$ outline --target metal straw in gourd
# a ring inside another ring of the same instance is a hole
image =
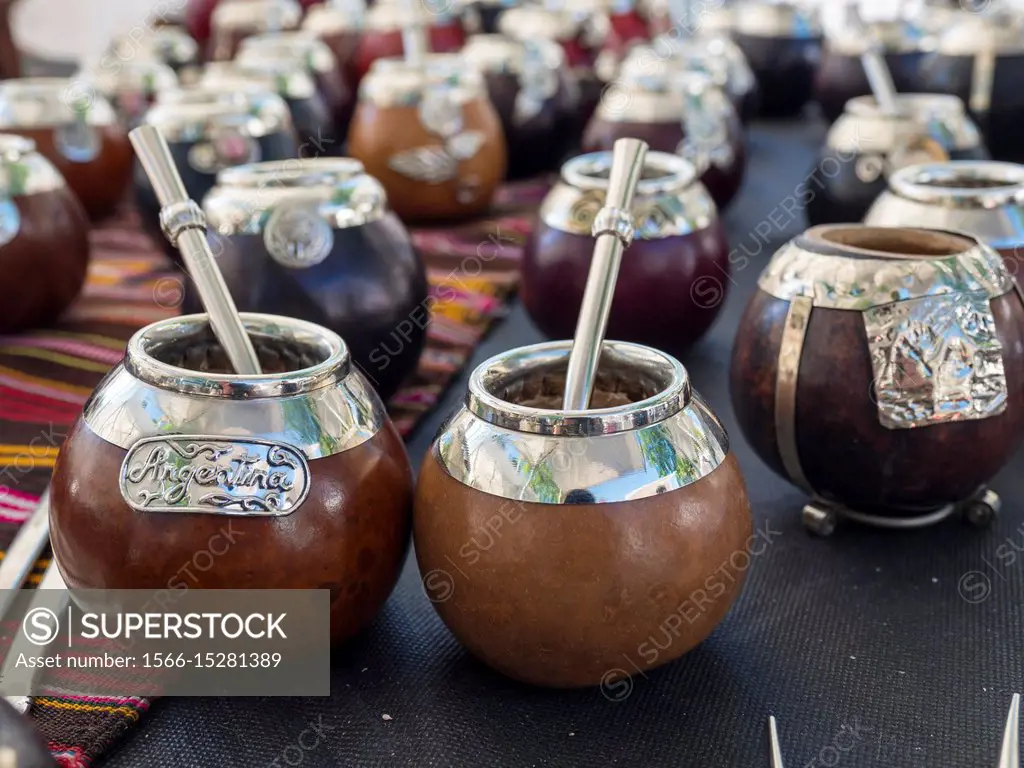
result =
[[[224,350],[235,372],[242,375],[256,375],[262,372],[257,356],[207,242],[205,216],[197,203],[189,198],[163,136],[155,127],[146,125],[135,129],[129,135],[136,153],[161,204],[161,227],[169,242],[181,252],[187,270],[198,290],[201,301],[208,315],[211,328]]]
[[[633,240],[634,228],[631,207],[637,184],[641,176],[648,145],[638,139],[619,139],[614,145],[607,195],[604,206],[596,215],[592,232],[597,239],[569,360],[563,407],[567,411],[581,411],[589,408],[622,254]]]

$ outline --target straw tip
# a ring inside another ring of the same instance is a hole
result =
[[[784,768],[777,728],[776,718],[770,715],[768,719],[771,768]]]
[[[1020,716],[1020,703],[1021,697],[1020,693],[1015,693],[1012,698],[1006,722],[998,768],[1020,768],[1019,748],[1020,740],[1019,726]]]

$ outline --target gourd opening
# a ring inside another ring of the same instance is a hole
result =
[[[609,434],[659,422],[677,413],[689,404],[691,393],[689,378],[683,366],[673,358],[649,347],[623,342],[604,342],[590,407],[585,411],[563,411],[562,406],[571,341],[559,341],[515,349],[484,362],[472,373],[466,407],[480,418],[498,426],[530,433],[564,435]]]
[[[234,373],[224,349],[212,331],[206,315],[190,315],[157,322],[141,330],[129,341],[124,367],[137,378],[159,388],[204,395],[237,399],[293,395],[311,391],[340,381],[349,373],[350,361],[347,346],[337,334],[314,324],[290,318],[241,312],[242,320],[259,360],[263,374],[254,376],[242,376]]]
[[[807,237],[849,249],[848,256],[868,258],[913,259],[918,258],[925,259],[954,256],[969,250],[976,245],[975,241],[961,235],[943,231],[911,228],[823,226],[813,228],[807,232]]]

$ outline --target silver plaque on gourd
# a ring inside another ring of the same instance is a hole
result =
[[[99,155],[101,147],[101,139],[95,127],[81,119],[70,123],[58,126],[54,129],[53,138],[55,147],[60,154],[72,163],[89,163]]]
[[[545,103],[556,95],[558,87],[558,77],[557,70],[551,68],[543,56],[543,52],[538,47],[524,42],[524,54],[522,70],[518,78],[519,90],[516,96],[513,114],[513,122],[517,125],[522,125],[537,116],[542,110]]]
[[[700,174],[712,166],[725,169],[732,165],[735,159],[729,141],[727,118],[726,112],[708,101],[712,97],[709,93],[700,95],[687,95],[683,121],[684,138],[677,149],[677,153],[692,163]]]
[[[334,235],[330,226],[319,213],[315,202],[279,205],[271,214],[266,223],[263,235],[265,247],[272,258],[283,266],[294,269],[308,268],[323,262],[334,247]]]
[[[131,447],[122,465],[119,484],[123,498],[134,509],[141,512],[179,513],[199,513],[241,516],[284,516],[293,513],[308,496],[310,478],[308,463],[300,451],[289,445],[251,438],[239,438],[171,435],[141,439]]]
[[[450,88],[441,86],[428,89],[423,93],[418,110],[421,126],[428,132],[439,138],[441,142],[414,148],[396,154],[387,160],[389,168],[411,179],[432,184],[439,184],[457,177],[459,163],[475,156],[484,143],[484,134],[478,131],[463,131],[464,120],[461,106]]]
[[[1002,353],[987,292],[933,295],[885,304],[865,310],[863,316],[872,363],[876,401],[880,423],[888,429],[904,429],[957,421],[984,419],[1001,413],[1006,409],[1007,390]]]

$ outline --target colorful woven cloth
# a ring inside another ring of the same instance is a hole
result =
[[[29,517],[48,482],[60,446],[89,395],[104,374],[122,358],[126,341],[139,327],[177,313],[181,279],[140,228],[132,210],[92,231],[93,257],[85,294],[55,327],[0,338],[0,548],[6,550],[21,524]],[[414,243],[425,260],[436,300],[419,371],[390,402],[391,418],[405,436],[436,403],[494,321],[502,316],[516,284],[523,239],[528,233],[547,185],[532,182],[504,187],[490,216],[452,229],[413,231]],[[87,766],[136,723],[148,707],[148,700],[135,697],[97,697],[64,692],[58,697],[37,697],[31,715],[61,766]],[[49,555],[37,563],[29,583],[36,585],[49,562]]]

